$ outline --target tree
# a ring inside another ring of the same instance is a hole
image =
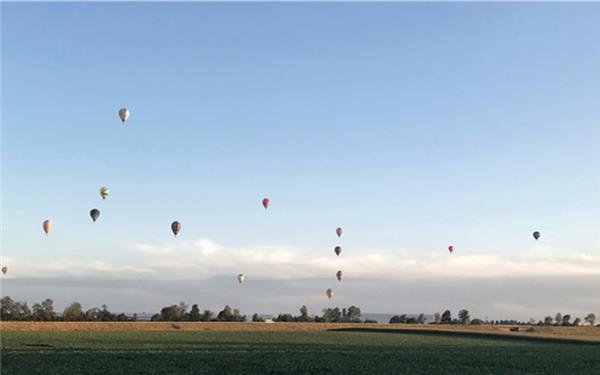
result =
[[[4,296],[0,301],[0,319],[3,321],[13,320],[16,318],[13,316],[15,307],[14,302],[11,297],[7,296]]]
[[[341,310],[337,307],[335,308],[328,308],[323,310],[323,315],[322,317],[324,322],[340,322],[342,317]]]
[[[580,326],[581,324],[581,320],[578,316],[574,321],[572,325],[575,326]]]
[[[84,313],[83,313],[81,304],[77,302],[73,302],[70,306],[66,307],[63,313],[63,319],[67,321],[78,321],[83,320],[84,316]]]
[[[570,325],[570,321],[571,317],[570,314],[567,314],[563,316],[562,323],[563,326],[568,326]]]
[[[438,312],[437,311],[434,315],[434,323],[440,323],[442,318],[440,313]]]
[[[557,313],[555,316],[555,325],[561,325],[563,321],[562,315],[561,313]]]
[[[584,319],[585,322],[592,326],[594,326],[595,325],[596,317],[594,313],[589,313]]]
[[[252,321],[255,322],[264,322],[265,320],[256,313],[254,313],[252,317]]]
[[[287,313],[283,314],[279,314],[276,318],[272,319],[277,322],[294,322],[295,320],[295,319],[291,314]]]
[[[214,318],[214,314],[212,311],[208,310],[204,310],[204,311],[201,316],[201,321],[212,321]]]
[[[200,321],[201,319],[201,314],[199,308],[197,304],[194,304],[191,309],[189,315],[189,320],[192,321]]]
[[[304,305],[303,304],[300,308],[300,316],[296,319],[300,322],[308,322],[312,320],[309,315],[307,307]]]
[[[486,323],[483,320],[476,318],[472,320],[471,320],[470,324],[473,325],[482,325]]]
[[[100,317],[100,313],[101,313],[100,309],[96,307],[90,309],[85,312],[85,320],[88,321],[98,321]]]
[[[150,321],[154,322],[161,321],[162,319],[161,315],[158,313],[157,313],[153,315],[152,316],[150,320]]]
[[[447,310],[442,314],[441,323],[446,324],[450,324],[452,323],[452,319],[451,312],[448,310]]]
[[[544,320],[544,325],[552,325],[553,321],[553,318],[550,316],[546,316]]]
[[[162,321],[181,321],[185,320],[186,316],[187,305],[183,301],[178,304],[169,306],[162,308],[160,313]]]
[[[395,324],[404,323],[401,321],[401,317],[399,315],[395,315],[391,317],[389,321],[389,324]]]
[[[348,308],[346,316],[346,321],[351,322],[360,322],[361,318],[361,311],[359,307],[353,305]]]
[[[459,311],[458,317],[461,324],[466,325],[470,324],[470,314],[468,310],[464,309],[463,309]]]
[[[416,320],[418,324],[424,324],[426,320],[425,314],[424,313],[420,313],[417,318]]]

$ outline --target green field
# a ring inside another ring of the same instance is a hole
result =
[[[27,332],[5,331],[1,333],[2,347],[2,374],[104,374],[108,373],[159,374],[429,374],[600,374],[600,345],[594,344],[503,338],[462,336],[451,334],[424,334],[364,332],[234,331],[175,331],[155,332],[143,331],[47,332]]]

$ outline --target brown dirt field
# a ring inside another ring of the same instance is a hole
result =
[[[583,340],[600,341],[600,327],[538,327],[520,326],[518,332],[510,332],[511,326],[494,326],[484,325],[480,326],[442,325],[388,324],[362,323],[263,323],[250,322],[240,323],[216,322],[0,322],[0,331],[118,331],[125,330],[148,331],[166,331],[175,330],[198,331],[319,331],[338,329],[378,329],[383,330],[392,329],[408,331],[412,330],[491,334],[555,338]]]

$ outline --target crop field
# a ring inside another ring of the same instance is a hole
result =
[[[495,336],[449,332],[414,332],[390,330],[358,330],[349,328],[335,331],[244,330],[173,330],[23,331],[3,330],[1,334],[2,374],[104,374],[108,373],[159,374],[436,374],[600,374],[600,345],[596,342],[574,342],[525,337]]]

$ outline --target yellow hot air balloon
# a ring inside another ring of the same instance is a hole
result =
[[[108,187],[101,187],[100,190],[100,195],[104,201],[105,198],[106,199],[109,194],[110,191]]]
[[[130,115],[130,113],[128,109],[126,108],[121,108],[118,113],[121,120],[123,124],[126,122]]]
[[[52,227],[52,221],[48,219],[43,222],[43,229],[47,236],[50,231]]]

